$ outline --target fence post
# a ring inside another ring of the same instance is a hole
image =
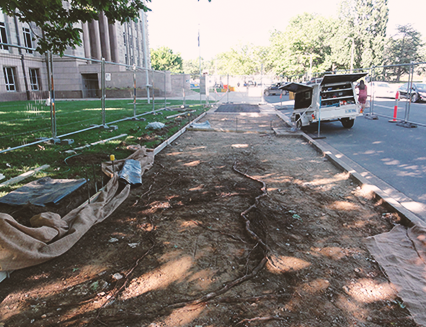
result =
[[[411,61],[410,66],[410,74],[408,86],[409,88],[409,93],[407,89],[407,94],[409,94],[406,104],[406,108],[404,117],[404,121],[396,124],[398,126],[408,128],[416,128],[417,126],[416,124],[412,123],[409,122],[409,115],[411,107],[412,89],[413,82],[414,76],[414,63],[415,62]]]
[[[152,101],[153,99],[152,104],[152,111],[154,112],[154,116],[156,114],[155,109],[155,97],[154,80],[154,71],[152,71]]]
[[[146,82],[147,98],[147,103],[150,104],[150,89],[151,85],[149,83],[149,72],[147,67],[145,67],[146,75]]]
[[[136,66],[137,65],[133,64],[133,84],[134,90],[133,102],[133,119],[136,119]]]
[[[101,61],[101,96],[102,116],[102,124],[104,128],[107,128],[106,121],[106,111],[105,106],[106,108],[105,101],[105,58],[102,58]]]
[[[183,105],[184,109],[186,106],[186,102],[185,87],[185,74],[183,74],[182,77],[183,77],[182,82],[183,82],[182,86],[183,94]]]
[[[373,115],[374,100],[374,96],[372,92],[374,90],[370,90],[370,112],[364,115],[365,118],[371,120],[378,120],[378,116],[374,114]],[[374,79],[375,70],[375,66],[373,65],[370,69],[370,81]],[[368,91],[368,86],[366,86],[367,88]],[[370,86],[371,88],[371,85]]]
[[[229,79],[229,74],[227,74],[227,103],[229,103],[229,94],[230,90]]]
[[[166,71],[164,71],[164,102],[165,100],[164,105],[165,110],[167,107],[167,102],[166,87]]]
[[[57,140],[57,132],[56,119],[55,98],[54,84],[53,69],[53,54],[49,51],[46,55],[47,59],[48,79],[49,92],[50,102],[51,124],[51,128],[52,138],[55,143]]]

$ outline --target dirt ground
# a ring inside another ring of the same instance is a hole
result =
[[[143,186],[133,189],[130,196],[110,218],[92,228],[74,247],[61,257],[37,266],[13,272],[11,277],[0,284],[0,326],[148,326],[152,327],[201,326],[416,326],[408,311],[363,243],[364,238],[390,230],[399,218],[374,200],[301,138],[276,136],[270,133],[251,133],[188,131],[155,157],[155,165],[143,176]],[[32,208],[16,211],[14,218],[32,213]]]

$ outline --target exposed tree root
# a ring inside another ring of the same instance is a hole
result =
[[[262,270],[268,260],[267,255],[265,255],[256,267],[249,273],[228,283],[222,288],[216,291],[207,294],[195,300],[182,302],[169,305],[169,307],[174,308],[181,307],[187,305],[196,305],[212,301],[213,299],[222,294],[223,294],[232,288],[252,278],[258,274],[260,270]],[[256,208],[257,203],[261,197],[267,196],[267,189],[266,184],[262,181],[253,177],[242,172],[236,168],[236,161],[233,166],[233,170],[242,175],[248,178],[258,182],[263,185],[262,189],[262,194],[255,198],[255,203],[243,212],[241,214],[245,221],[245,225],[246,229],[253,239],[257,241],[263,248],[266,253],[270,253],[272,252],[267,244],[251,229],[250,224],[250,220],[246,216],[247,213]],[[201,224],[194,221],[198,226],[205,228],[210,231],[220,232],[222,234],[230,236],[235,239],[233,235],[219,231],[210,229],[205,227]],[[257,245],[253,249],[254,249]]]
[[[155,247],[155,243],[153,240],[151,246],[142,256],[137,259],[133,265],[124,275],[124,279],[122,285],[117,289],[113,290],[111,295],[102,305],[98,310],[95,320],[103,324],[99,319],[100,313],[103,308],[110,302],[114,299],[115,299],[118,294],[124,289],[128,282],[130,276],[138,265],[140,261],[144,259],[154,248]]]
[[[210,302],[215,303],[243,303],[245,302],[250,303],[254,303],[259,302],[263,300],[270,300],[279,299],[283,298],[284,299],[291,297],[292,294],[288,293],[283,293],[285,294],[272,294],[264,295],[253,297],[241,298],[243,297],[224,297],[215,299]]]
[[[236,324],[236,326],[244,323],[249,323],[255,321],[262,321],[279,320],[286,320],[285,318],[277,316],[265,316],[263,317],[257,317],[249,319],[244,319],[240,321]]]
[[[158,173],[156,173],[153,179],[154,179],[154,182],[150,185],[149,189],[140,196],[138,200],[137,199],[133,205],[132,205],[133,207],[137,205],[142,198],[148,194],[149,195],[147,201],[149,201],[150,196],[155,193],[160,191],[167,187],[171,186],[178,178],[173,179],[169,184],[165,185],[159,189],[151,192],[151,190],[156,181],[156,175],[157,177]]]
[[[260,238],[251,228],[251,223],[247,216],[246,216],[251,210],[256,209],[260,199],[268,195],[267,192],[267,187],[265,183],[261,180],[255,178],[247,174],[242,172],[236,168],[236,162],[234,162],[233,169],[236,172],[248,178],[258,182],[262,184],[263,186],[261,189],[262,193],[263,194],[261,194],[255,198],[255,204],[252,205],[247,209],[240,214],[243,218],[245,221],[245,226],[247,231],[251,236],[252,238],[262,245],[262,246],[267,253],[272,253],[272,251],[269,246],[265,243],[266,242]]]
[[[245,244],[247,244],[247,242],[242,239],[241,238],[229,233],[224,232],[220,230],[214,229],[204,226],[205,225],[201,223],[196,221],[190,221],[192,222],[198,226],[209,231],[213,232],[217,232],[221,234],[229,237],[237,241],[239,241]]]
[[[220,289],[216,291],[207,294],[195,300],[177,303],[169,305],[169,307],[174,308],[182,307],[188,305],[195,305],[208,302],[218,296],[226,292],[232,288],[256,276],[260,270],[264,267],[267,261],[265,256],[259,263],[252,271],[250,274],[247,274],[230,282]]]

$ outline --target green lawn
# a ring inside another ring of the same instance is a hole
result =
[[[44,102],[34,101],[22,101],[20,102],[11,102],[1,103],[0,110],[0,150],[9,147],[13,147],[32,142],[37,138],[52,137],[50,113],[50,107],[45,106]],[[55,104],[57,136],[60,136],[75,131],[87,128],[94,124],[97,125],[102,124],[102,109],[100,100],[92,101],[57,101]],[[107,123],[133,116],[134,110],[133,100],[106,100],[105,119]],[[136,116],[153,110],[152,103],[147,105],[146,100],[137,101],[136,108]],[[168,106],[179,105],[182,101],[172,100],[168,100]],[[164,102],[155,102],[155,111],[164,107]]]
[[[74,144],[53,144],[49,142],[33,145],[6,152],[0,153],[0,172],[6,176],[1,182],[21,174],[36,167],[49,164],[50,168],[19,184],[9,187],[0,188],[0,196],[32,180],[46,176],[54,178],[77,178],[85,177],[83,172],[84,161],[76,165],[69,165],[72,156],[89,156],[96,159],[98,163],[108,160],[110,154],[114,154],[117,159],[125,158],[132,152],[125,148],[132,144],[138,144],[153,148],[159,145],[189,122],[207,110],[196,101],[185,101],[189,107],[183,116],[166,118],[182,112],[179,107],[181,101],[167,100],[167,108],[174,105],[173,109],[161,110],[164,106],[164,102],[156,102],[156,114],[148,114],[141,116],[147,120],[125,120],[114,124],[118,129],[95,128],[65,137],[74,140]],[[6,149],[35,141],[36,137],[51,137],[50,108],[33,102],[10,102],[1,104],[0,115],[0,150]],[[56,105],[57,123],[57,134],[60,135],[87,128],[92,124],[102,124],[102,112],[99,101],[58,101]],[[133,116],[133,104],[131,100],[107,100],[106,105],[106,123]],[[75,148],[109,138],[127,133],[127,136],[102,144],[86,148],[72,153],[66,152]],[[149,130],[144,128],[151,122],[161,122],[166,124],[166,128],[161,130]],[[138,104],[136,114],[138,115],[152,111],[152,104]]]

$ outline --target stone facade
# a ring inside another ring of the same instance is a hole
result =
[[[80,98],[99,97],[101,84],[101,61],[103,57],[106,62],[105,71],[111,75],[118,72],[122,74],[121,79],[112,79],[109,84],[114,84],[114,81],[120,82],[116,85],[110,85],[109,88],[121,88],[130,83],[133,87],[133,71],[131,66],[136,65],[139,70],[146,67],[150,68],[149,44],[147,36],[145,44],[143,34],[148,35],[146,14],[142,10],[137,22],[109,24],[108,20],[102,12],[99,16],[99,20],[75,26],[82,29],[82,45],[67,49],[63,57],[53,55],[53,66],[55,98]],[[23,100],[39,99],[48,97],[48,86],[46,56],[31,50],[15,47],[37,48],[37,36],[41,35],[41,31],[36,25],[29,26],[20,22],[17,18],[4,15],[0,10],[0,42],[8,45],[0,45],[0,65],[1,69],[0,86],[0,101]],[[145,88],[146,80],[146,73],[144,78],[139,78],[139,88]],[[144,49],[147,55],[145,62]]]

